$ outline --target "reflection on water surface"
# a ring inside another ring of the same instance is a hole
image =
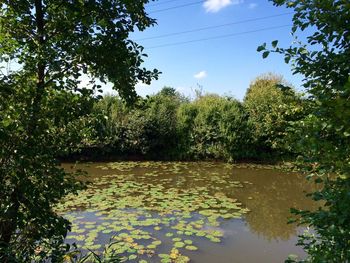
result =
[[[297,233],[302,230],[293,225],[287,225],[290,207],[309,209],[314,208],[311,200],[305,198],[304,191],[311,191],[310,185],[301,176],[270,169],[237,168],[231,165],[220,163],[199,162],[194,163],[158,162],[120,162],[118,163],[104,163],[82,164],[75,167],[86,170],[92,183],[87,190],[80,193],[78,197],[70,197],[58,209],[73,222],[73,229],[67,240],[80,244],[83,248],[99,250],[111,239],[116,242],[115,250],[129,262],[188,262],[189,258],[193,262],[282,262],[290,253],[303,255],[301,249],[294,246]],[[69,164],[64,165],[69,170]]]

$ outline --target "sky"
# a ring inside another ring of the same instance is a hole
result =
[[[148,56],[142,66],[150,70],[155,68],[162,72],[158,80],[154,80],[150,86],[139,82],[135,87],[138,94],[142,96],[153,94],[159,91],[165,86],[172,87],[181,93],[194,99],[196,89],[200,89],[205,93],[214,93],[233,97],[242,101],[250,83],[258,76],[271,72],[280,75],[298,91],[302,91],[302,76],[292,74],[292,65],[285,64],[283,56],[279,54],[271,54],[267,59],[263,59],[261,53],[257,52],[257,47],[265,42],[270,43],[274,40],[279,40],[279,46],[284,47],[290,46],[294,40],[290,33],[292,21],[292,9],[274,6],[271,1],[265,0],[160,0],[152,1],[146,5],[146,12],[157,21],[156,25],[141,32],[134,32],[130,34],[130,38],[144,47],[144,51]],[[104,94],[117,93],[112,90],[112,85],[108,84],[103,87]],[[82,77],[82,86],[88,82],[88,77]]]
[[[150,86],[140,83],[136,87],[138,94],[142,96],[155,93],[165,86],[169,86],[190,97],[194,97],[194,90],[200,88],[205,92],[231,96],[242,101],[251,81],[259,75],[270,72],[280,74],[298,90],[301,90],[302,77],[293,75],[291,66],[284,63],[283,55],[273,54],[266,59],[255,49],[264,42],[270,43],[277,39],[281,47],[287,47],[294,41],[290,33],[292,21],[292,10],[274,6],[271,1],[263,0],[159,0],[148,4],[145,9],[151,17],[157,19],[157,25],[140,32],[135,32],[130,35],[131,39],[145,47],[144,52],[148,55],[143,66],[149,69],[156,68],[162,72],[159,79],[152,82]],[[112,90],[107,87],[104,92],[108,93]]]

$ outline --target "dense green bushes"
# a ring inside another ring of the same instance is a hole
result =
[[[282,76],[268,74],[257,77],[251,84],[247,91],[244,101],[244,106],[249,117],[248,122],[249,129],[252,131],[252,140],[254,144],[254,149],[259,152],[255,154],[260,155],[264,153],[273,153],[278,155],[291,153],[295,150],[291,146],[288,138],[292,136],[288,132],[291,122],[295,121],[302,118],[304,114],[306,106],[306,101],[303,101],[299,95],[284,81]]]
[[[247,117],[240,102],[231,98],[221,97],[214,95],[207,95],[196,99],[194,102],[181,105],[178,111],[178,128],[179,132],[182,136],[183,150],[187,157],[192,158],[207,158],[224,159],[228,160],[234,158],[240,158],[244,157],[247,145],[242,144],[242,142],[248,143],[249,139],[247,136]]]
[[[126,106],[118,97],[106,96],[95,105],[93,113],[95,135],[90,142],[93,147],[93,151],[100,153],[124,156],[129,155],[140,155],[158,159],[169,158],[173,158],[177,147],[177,122],[176,113],[179,105],[186,100],[172,88],[164,88],[160,93],[143,100],[139,100],[137,105],[130,107]]]
[[[106,157],[139,157],[151,159],[203,159],[238,160],[246,159],[261,161],[268,161],[277,156],[284,156],[293,152],[286,140],[287,131],[290,121],[300,118],[303,113],[303,100],[292,89],[286,86],[281,77],[271,74],[259,77],[250,85],[243,103],[232,98],[209,94],[198,96],[195,100],[191,101],[177,92],[173,88],[165,87],[157,94],[139,100],[136,106],[128,107],[116,96],[106,96],[94,105],[93,116],[94,123],[92,129],[96,132],[83,152],[86,156],[94,153]]]

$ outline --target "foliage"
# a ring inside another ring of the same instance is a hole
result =
[[[256,83],[252,84],[243,103],[229,97],[225,97],[212,94],[203,94],[192,102],[171,88],[165,87],[159,92],[144,99],[139,99],[135,107],[128,107],[118,97],[106,96],[94,105],[93,118],[91,130],[95,132],[84,152],[94,157],[94,152],[122,157],[135,155],[139,157],[158,160],[165,159],[171,160],[198,159],[219,159],[228,161],[250,159],[261,161],[271,160],[272,152],[280,158],[285,154],[292,152],[291,145],[287,143],[286,135],[289,121],[299,119],[304,115],[305,101],[296,93],[288,88],[282,89],[275,87],[273,76],[259,77]]]
[[[202,96],[190,104],[182,104],[178,113],[180,134],[182,134],[182,141],[187,149],[188,155],[198,158],[214,158],[227,160],[246,157],[249,138],[247,135],[246,115],[242,106],[238,101],[232,99],[209,94],[209,95]]]
[[[74,179],[74,174],[67,174],[58,167],[58,162],[52,157],[67,154],[71,151],[76,150],[80,143],[84,143],[84,137],[89,131],[83,127],[87,127],[85,118],[78,118],[84,115],[84,110],[81,106],[80,111],[75,111],[74,115],[68,116],[79,106],[70,102],[86,100],[81,96],[52,91],[47,93],[46,99],[41,102],[40,127],[44,132],[31,131],[28,129],[30,118],[28,111],[28,100],[31,90],[26,87],[18,86],[12,89],[12,94],[1,94],[1,114],[0,135],[1,141],[0,160],[1,184],[0,203],[1,215],[0,220],[1,228],[1,251],[0,255],[3,262],[11,261],[10,257],[6,259],[7,255],[11,255],[16,262],[28,261],[34,251],[44,257],[58,249],[66,249],[61,244],[69,225],[67,220],[56,216],[52,210],[52,204],[57,203],[62,196],[81,187]],[[62,114],[62,108],[68,111],[67,115]],[[59,101],[69,102],[64,107]],[[73,145],[68,148],[64,145]],[[40,239],[40,247],[37,246]]]
[[[305,81],[304,86],[309,89],[314,95],[329,91],[335,92],[343,87],[348,79],[350,65],[347,60],[349,56],[349,36],[348,25],[349,5],[347,1],[342,0],[308,1],[294,0],[290,1],[284,0],[273,0],[272,2],[277,6],[285,5],[288,8],[294,9],[292,33],[295,39],[294,45],[287,48],[278,47],[278,40],[272,42],[273,50],[266,50],[266,43],[259,47],[257,51],[264,51],[266,57],[271,52],[283,54],[286,62],[292,62],[294,73],[302,73],[305,77]],[[307,45],[299,40],[297,36],[299,32],[305,31],[312,28],[312,30],[307,38]]]
[[[292,210],[296,214],[301,215],[301,223],[305,223],[310,225],[315,229],[315,233],[306,233],[300,239],[298,243],[308,252],[309,256],[308,261],[313,262],[347,262],[350,258],[350,232],[349,228],[350,218],[349,212],[350,192],[349,168],[350,144],[350,139],[346,132],[340,127],[348,128],[350,124],[346,123],[348,118],[349,101],[343,104],[346,108],[341,110],[336,100],[330,99],[330,108],[323,103],[319,105],[315,105],[314,112],[295,125],[296,134],[299,135],[299,141],[295,146],[300,155],[298,164],[305,172],[309,173],[310,178],[316,178],[315,181],[322,184],[321,190],[312,194],[312,198],[316,201],[321,201],[325,206],[316,211],[302,211]],[[349,91],[350,85],[347,84]]]
[[[143,155],[157,159],[171,158],[177,150],[176,115],[177,108],[185,99],[172,88],[164,87],[160,92],[145,99],[139,99],[136,105],[132,107],[128,107],[117,97],[106,96],[101,100],[95,104],[94,113],[96,122],[93,128],[97,133],[97,138],[95,143],[100,144],[99,148],[110,153],[125,155],[134,155],[132,154]]]
[[[130,102],[135,96],[134,85],[139,81],[148,83],[159,74],[157,70],[149,71],[140,67],[143,60],[142,48],[128,39],[128,33],[136,28],[142,30],[155,23],[144,11],[144,6],[149,0],[137,1],[82,1],[2,0],[0,22],[0,62],[5,63],[15,62],[15,70],[0,73],[0,139],[1,143],[0,156],[0,262],[30,262],[35,254],[37,262],[48,258],[56,263],[68,248],[62,244],[70,225],[67,221],[53,212],[52,207],[64,196],[81,188],[74,175],[67,173],[60,168],[56,157],[74,151],[89,138],[89,119],[85,116],[91,105],[93,91],[81,86],[80,79],[83,73],[91,77],[89,85],[92,89],[99,89],[96,80],[111,82],[120,95]]]
[[[317,181],[322,183],[322,189],[312,194],[314,200],[320,200],[324,202],[324,206],[315,211],[293,211],[301,216],[301,221],[308,224],[314,229],[315,233],[301,236],[299,242],[309,254],[306,262],[348,262],[350,258],[350,205],[349,198],[350,188],[349,165],[350,147],[349,105],[350,86],[349,81],[350,67],[348,60],[350,53],[350,37],[348,20],[350,9],[348,1],[306,1],[296,0],[292,1],[274,0],[274,4],[279,6],[284,5],[295,10],[292,32],[295,36],[299,32],[312,28],[312,32],[307,38],[307,45],[297,41],[295,45],[288,48],[277,48],[277,41],[272,41],[273,51],[284,55],[286,62],[293,61],[294,72],[303,74],[306,78],[304,85],[310,94],[313,107],[308,116],[296,126],[296,130],[301,135],[299,147],[301,166]],[[257,49],[263,51],[266,57],[270,51],[266,50],[266,43]]]
[[[123,124],[123,120],[128,111],[129,111],[125,104],[123,104],[120,98],[116,96],[107,95],[95,103],[92,113],[92,128],[94,133],[91,139],[91,143],[84,147],[92,147],[103,148],[105,152],[109,152],[112,150],[109,148],[119,148],[122,153],[123,149],[123,136],[124,132],[122,128],[120,128]]]
[[[117,242],[113,242],[112,239],[104,248],[102,252],[103,253],[97,253],[91,250],[90,249],[89,253],[83,254],[75,245],[73,250],[70,251],[65,254],[62,259],[62,262],[67,263],[113,263],[122,262],[121,257],[118,255],[113,247]]]
[[[148,150],[151,155],[157,159],[162,159],[158,157],[166,156],[171,158],[177,154],[178,150],[178,135],[176,131],[177,123],[176,113],[181,103],[187,100],[172,88],[168,87],[164,87],[159,93],[154,96],[148,98],[145,102],[145,114],[147,121],[148,119],[146,134],[146,139],[148,142]]]
[[[290,152],[287,141],[289,122],[299,119],[303,116],[304,103],[292,88],[290,88],[282,76],[269,73],[269,74],[260,76],[253,80],[248,89],[244,101],[244,106],[249,116],[248,120],[248,124],[252,133],[252,139],[255,145],[255,149],[260,152],[268,154],[274,152],[280,154],[283,152]]]

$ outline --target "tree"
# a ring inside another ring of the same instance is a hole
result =
[[[73,175],[68,174],[59,167],[56,157],[79,146],[79,142],[83,141],[88,131],[80,128],[86,126],[81,123],[85,121],[82,101],[91,98],[95,89],[101,89],[96,81],[110,82],[123,98],[130,102],[136,97],[134,86],[139,81],[148,83],[159,75],[157,70],[150,71],[141,67],[144,55],[142,47],[128,39],[128,34],[136,28],[141,31],[156,22],[145,14],[144,6],[149,0],[132,1],[128,0],[93,1],[67,0],[1,0],[0,33],[0,63],[14,62],[16,70],[2,73],[0,77],[0,139],[1,143],[0,156],[0,262],[30,262],[34,256],[44,259],[50,257],[52,261],[58,260],[64,238],[69,228],[69,222],[54,213],[53,206],[64,196],[80,187]],[[87,87],[80,85],[83,73],[92,79]],[[62,107],[72,111],[69,118],[62,116]]]
[[[173,88],[164,86],[159,92],[152,96],[150,96],[144,101],[143,114],[143,118],[148,121],[145,124],[143,135],[148,147],[148,156],[157,159],[168,159],[176,157],[179,153],[178,149],[179,144],[179,140],[177,132],[177,120],[176,116],[179,106],[187,99]]]
[[[278,6],[284,5],[294,10],[292,33],[294,35],[307,29],[312,30],[305,44],[297,40],[296,45],[285,48],[279,48],[277,40],[272,42],[272,50],[266,50],[266,43],[259,47],[257,51],[264,51],[263,57],[267,57],[270,51],[284,55],[286,62],[292,61],[294,73],[302,73],[305,77],[304,86],[310,94],[309,100],[313,103],[313,107],[308,116],[295,127],[295,131],[301,135],[299,147],[301,166],[306,171],[318,182],[322,182],[322,189],[312,194],[313,200],[324,201],[324,206],[315,211],[293,211],[301,216],[301,222],[310,225],[316,233],[309,233],[300,237],[299,243],[308,253],[307,262],[348,262],[350,258],[350,168],[350,125],[349,121],[350,113],[350,65],[348,61],[350,54],[350,33],[349,28],[350,6],[349,1],[341,0],[308,1],[296,0],[292,1],[282,0],[274,0],[273,3]]]
[[[299,118],[303,115],[303,108],[302,101],[300,97],[281,76],[271,73],[259,76],[251,82],[244,99],[244,106],[250,116],[248,120],[252,133],[252,138],[258,155],[270,154],[273,152],[280,154],[289,152],[289,148],[286,144],[286,139],[288,131],[288,123]]]

